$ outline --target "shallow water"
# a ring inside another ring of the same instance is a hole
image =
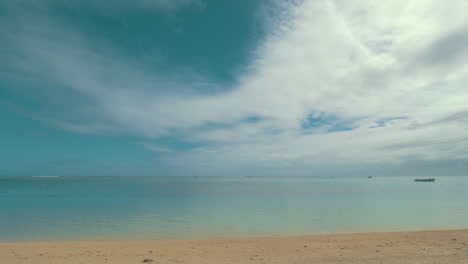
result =
[[[0,241],[22,240],[105,239],[116,240],[200,238],[213,237],[246,237],[354,232],[422,230],[431,229],[451,229],[468,228],[468,191],[468,177],[438,177],[434,183],[417,183],[413,181],[414,177],[355,177],[329,178],[293,177],[61,177],[57,178],[9,177],[0,177]]]

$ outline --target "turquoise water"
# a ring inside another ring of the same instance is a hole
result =
[[[394,231],[468,228],[468,177],[438,177],[434,183],[415,183],[412,177],[334,178],[280,177],[73,177],[45,178],[21,177],[0,177],[0,241],[30,240],[95,239],[173,239],[219,237],[245,237],[379,231]]]

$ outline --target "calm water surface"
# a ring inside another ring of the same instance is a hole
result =
[[[413,181],[414,177],[375,177],[370,179],[366,177],[346,178],[274,177],[72,177],[49,178],[16,177],[0,177],[0,241],[28,240],[97,239],[167,239],[221,237],[251,237],[260,236],[379,231],[394,231],[468,228],[468,177],[438,177],[434,183],[417,183]]]

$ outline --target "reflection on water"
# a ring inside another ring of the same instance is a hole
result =
[[[322,233],[468,228],[468,194],[465,190],[468,185],[468,177],[440,177],[433,183],[415,183],[411,177],[368,177],[356,178],[256,177],[94,177],[27,178],[0,177],[0,240],[70,239],[146,239],[257,236],[314,234]]]

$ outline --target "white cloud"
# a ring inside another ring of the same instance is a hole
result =
[[[164,147],[159,146],[150,142],[137,142],[138,145],[140,145],[149,150],[157,152],[163,152],[170,153],[175,152],[175,150],[170,148]]]
[[[129,63],[118,56],[96,52],[84,41],[78,41],[62,30],[61,39],[35,38],[22,43],[36,65],[44,65],[41,70],[27,68],[44,78],[50,78],[64,89],[69,89],[86,98],[98,114],[94,115],[78,109],[87,107],[76,105],[77,112],[74,116],[49,115],[50,121],[74,131],[92,133],[123,133],[140,135],[151,138],[175,134],[187,141],[206,143],[203,147],[172,156],[167,162],[213,172],[231,168],[232,173],[250,170],[273,171],[280,173],[307,174],[311,168],[324,172],[330,167],[342,166],[361,172],[368,168],[391,166],[419,160],[462,160],[468,158],[467,115],[468,47],[462,44],[468,39],[468,4],[463,1],[337,1],[305,1],[291,4],[284,13],[288,17],[274,27],[266,27],[272,31],[258,47],[256,57],[249,69],[228,92],[213,94],[198,93],[194,87],[215,87],[223,85],[196,73],[196,69],[185,72],[185,81],[178,81],[179,72],[171,76],[155,74],[136,62]],[[306,134],[301,126],[312,114],[330,116],[355,124],[353,130],[328,133],[319,127]],[[152,145],[145,145],[149,149],[167,151]],[[254,122],[247,122],[248,117],[260,117]],[[170,88],[180,93],[165,93]]]

